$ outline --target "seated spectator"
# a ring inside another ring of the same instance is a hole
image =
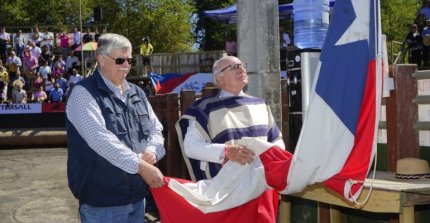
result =
[[[45,80],[50,79],[52,72],[51,68],[46,60],[43,65],[39,68],[39,72],[43,80]]]
[[[34,91],[38,90],[42,85],[43,88],[44,81],[41,76],[40,73],[36,73],[36,76],[32,84],[32,87]]]
[[[67,90],[68,86],[68,81],[64,78],[62,73],[58,73],[57,77],[55,79],[55,83],[58,83],[60,88],[63,90],[63,93]]]
[[[45,80],[44,81],[44,85],[45,89],[44,89],[47,95],[51,94],[50,93],[54,88],[55,78],[54,80],[51,76],[51,78],[49,78]]]
[[[22,66],[22,62],[21,60],[17,55],[16,57],[15,51],[10,51],[9,56],[6,61],[5,65],[7,68],[10,75],[13,75],[18,69],[19,71]]]
[[[54,78],[57,78],[59,76],[63,76],[65,72],[65,68],[63,67],[61,63],[57,63],[55,67],[54,68],[53,73],[52,73]]]
[[[59,84],[57,83],[54,84],[54,90],[53,88],[49,94],[50,103],[51,102],[61,102],[63,101],[63,97],[64,93],[62,89],[61,89]]]
[[[9,75],[5,68],[2,66],[0,66],[0,80],[3,84],[3,86],[4,87],[0,88],[0,100],[2,101],[6,101],[7,99],[7,93],[9,82]]]
[[[4,81],[2,80],[0,80],[0,103],[4,103],[2,102],[6,101],[6,97],[4,96],[7,94],[7,90],[6,93],[4,92],[5,86],[6,85]]]
[[[75,68],[77,67],[75,66],[80,66],[80,62],[78,57],[74,55],[74,51],[72,50],[70,51],[69,52],[69,56],[67,57],[65,66],[66,70],[67,73],[70,74],[72,73],[72,69]]]
[[[34,102],[39,103],[41,103],[47,100],[48,98],[46,92],[44,90],[42,85],[40,85],[38,89],[34,92],[33,96],[34,98]]]
[[[25,104],[27,101],[27,93],[23,88],[24,84],[21,81],[17,80],[13,83],[12,98],[12,103],[17,104]]]
[[[12,88],[15,84],[15,82],[19,82],[18,81],[22,83],[22,86],[25,86],[26,85],[26,81],[25,80],[21,75],[21,71],[19,70],[18,69],[15,73],[15,77],[14,75],[11,79]]]
[[[42,52],[39,58],[39,64],[43,64],[47,61],[50,67],[52,64],[52,63],[54,56],[53,52],[51,51],[49,46],[48,45],[44,45],[42,48]]]
[[[82,41],[84,44],[89,42],[93,42],[94,41],[94,37],[93,36],[90,32],[90,28],[88,28],[87,27],[86,32],[83,37],[82,40]]]
[[[69,78],[69,85],[70,87],[70,83],[76,84],[77,83],[83,79],[83,78],[77,71],[77,69],[73,68],[72,71],[72,73]]]

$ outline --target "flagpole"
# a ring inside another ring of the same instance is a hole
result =
[[[80,37],[81,53],[81,73],[84,77],[86,76],[84,72],[84,66],[83,53],[82,36],[82,0],[79,0],[79,10],[80,26]]]

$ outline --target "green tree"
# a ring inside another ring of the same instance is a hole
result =
[[[194,10],[192,0],[107,0],[101,1],[85,0],[1,0],[0,15],[0,25],[6,26],[8,32],[14,32],[19,28],[25,27],[24,32],[30,32],[30,27],[37,25],[42,27],[49,26],[52,31],[60,31],[67,28],[71,31],[73,27],[79,27],[80,21],[80,7],[82,10],[82,19],[84,27],[90,27],[106,25],[108,32],[113,32],[125,35],[129,38],[133,45],[137,48],[141,42],[143,36],[149,36],[154,47],[154,52],[177,52],[190,51],[193,41],[191,17]],[[101,7],[103,14],[102,22],[93,22],[93,11],[94,7]]]
[[[236,24],[225,24],[211,19],[204,16],[203,12],[207,10],[213,10],[223,8],[229,6],[235,2],[234,0],[223,0],[219,1],[215,0],[195,0],[196,13],[197,17],[197,23],[194,30],[195,38],[197,43],[200,47],[200,49],[204,51],[217,50],[224,49],[224,44],[226,39],[228,35],[232,35],[236,36]]]

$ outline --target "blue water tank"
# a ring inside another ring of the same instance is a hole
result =
[[[327,31],[329,23],[329,0],[294,0],[293,4],[294,20],[294,45],[301,49],[306,49],[313,48],[320,49],[322,48]]]

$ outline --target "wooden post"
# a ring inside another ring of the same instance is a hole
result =
[[[194,103],[196,98],[195,95],[195,91],[188,90],[184,90],[180,92],[180,101],[181,111],[181,115]]]
[[[219,92],[219,88],[215,87],[205,87],[202,91],[202,97],[214,96]]]
[[[167,159],[167,165],[169,176],[181,178],[186,178],[187,176],[186,166],[181,153],[178,137],[175,127],[175,125],[179,118],[179,112],[178,93],[170,93],[166,95],[166,108],[167,130],[167,155],[166,153]]]
[[[147,97],[157,117],[163,126],[163,138],[167,139],[167,133],[166,110],[166,99],[165,95],[157,95],[153,96]],[[167,169],[168,163],[167,159],[165,156],[164,158],[160,160],[157,164],[158,167],[162,173],[168,176],[169,176],[168,167]],[[164,140],[164,145],[167,151],[167,141],[168,140]],[[166,155],[167,157],[167,152]]]
[[[412,74],[416,72],[417,68],[415,64],[399,64],[394,66],[390,70],[390,76],[394,78],[394,90],[390,92],[390,96],[386,102],[387,130],[388,162],[388,171],[396,171],[396,163],[398,159],[408,157],[419,157],[419,138],[418,131],[413,127],[418,118],[418,105],[412,102],[417,93],[417,86],[416,81]]]

